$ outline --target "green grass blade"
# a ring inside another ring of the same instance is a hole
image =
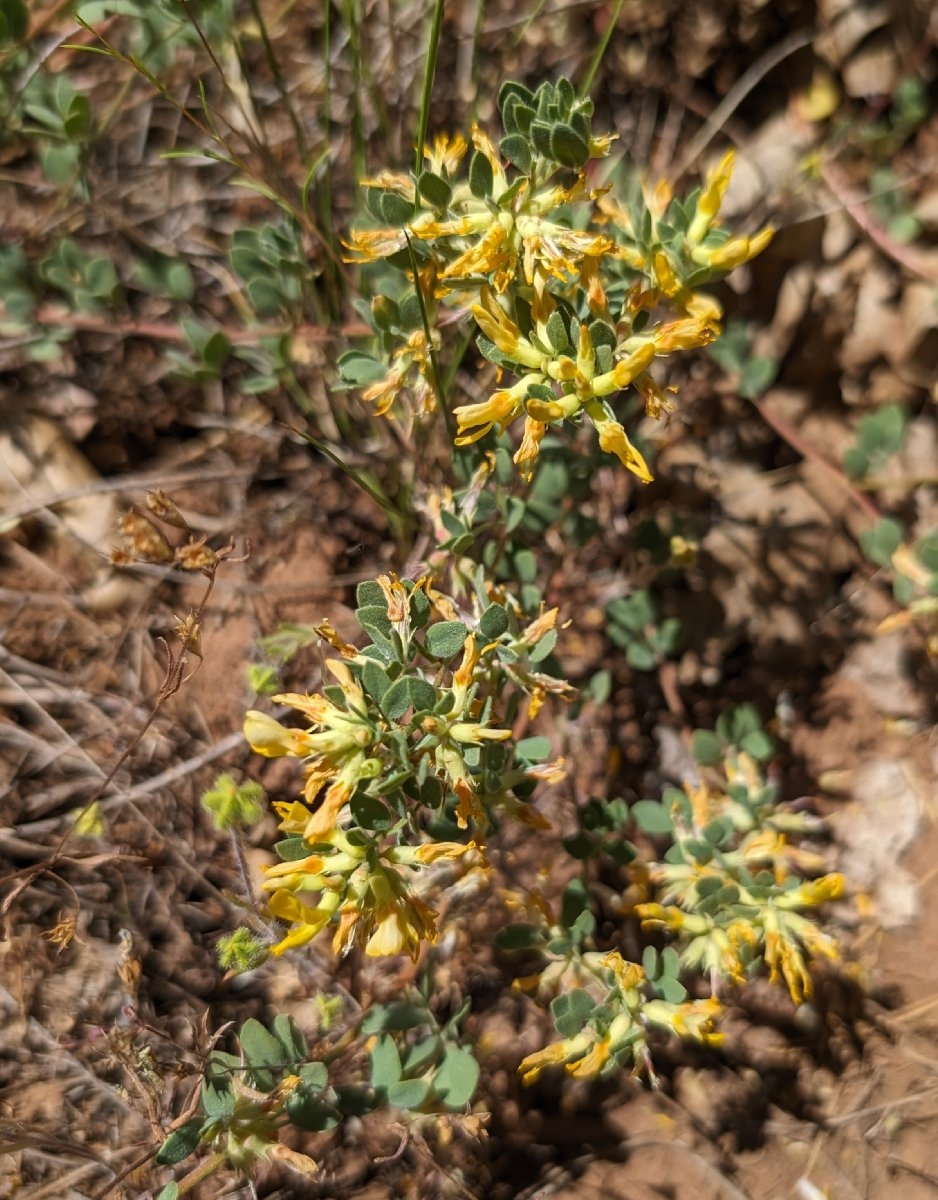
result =
[[[579,88],[578,94],[581,99],[587,99],[592,88],[594,79],[612,36],[617,26],[619,16],[623,7],[624,0],[617,0],[617,4],[610,16],[600,41],[597,46],[585,75]]]
[[[423,169],[424,150],[429,120],[430,105],[444,8],[444,0],[436,0],[429,38],[423,81],[416,148],[415,173],[418,177]]]

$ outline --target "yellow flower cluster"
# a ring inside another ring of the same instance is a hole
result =
[[[559,310],[542,274],[536,275],[531,315],[534,328],[530,337],[525,337],[489,287],[482,287],[480,301],[471,308],[478,326],[503,355],[529,370],[511,387],[494,392],[486,402],[455,408],[458,429],[457,446],[475,442],[495,427],[503,430],[522,413],[525,417],[525,441],[514,457],[525,477],[530,478],[538,443],[549,425],[585,414],[598,433],[600,448],[614,455],[645,483],[653,478],[644,459],[630,441],[622,425],[614,419],[605,398],[633,384],[646,398],[646,412],[655,416],[663,409],[659,389],[646,371],[656,356],[708,344],[716,334],[708,322],[685,318],[656,328],[652,333],[632,336],[619,343],[604,370],[589,327],[580,323],[575,351],[566,353],[552,349],[549,318]],[[538,390],[547,392],[552,398],[542,399]]]
[[[426,153],[430,170],[440,175],[446,201],[435,208],[421,209],[423,199],[411,177],[386,172],[363,184],[396,198],[411,215],[398,227],[353,231],[347,244],[352,262],[373,262],[419,246],[423,263],[415,283],[423,292],[425,313],[436,314],[439,300],[453,302],[472,315],[500,369],[510,369],[520,378],[495,390],[485,401],[455,407],[458,446],[472,443],[523,418],[523,433],[514,459],[525,479],[531,477],[541,441],[550,426],[584,417],[595,427],[601,447],[645,483],[653,476],[616,415],[609,399],[630,386],[638,391],[648,416],[659,417],[672,409],[649,370],[657,357],[706,345],[719,334],[720,304],[688,286],[689,276],[724,272],[761,253],[773,234],[769,228],[752,237],[726,237],[715,226],[732,170],[732,151],[709,174],[682,238],[665,224],[665,195],[660,188],[644,201],[650,233],[603,189],[590,189],[582,169],[570,186],[560,186],[536,167],[511,179],[491,139],[476,125],[471,134],[475,151],[487,164],[489,186],[483,195],[468,182],[450,183],[468,150],[464,139],[440,137]],[[418,330],[394,353],[387,374],[364,390],[379,412],[389,415],[404,386],[412,388],[420,412],[433,406],[432,373],[424,330]],[[617,262],[637,276],[618,317],[611,315],[603,277],[614,278]],[[573,228],[558,212],[573,205],[587,208],[586,228]],[[670,304],[681,317],[652,324],[648,319],[661,304]],[[589,153],[597,157],[607,154],[612,138],[592,138]]]
[[[322,840],[322,848],[305,858],[268,867],[264,890],[269,893],[268,911],[291,926],[289,933],[270,950],[277,955],[312,940],[325,926],[333,925],[333,949],[336,954],[345,954],[358,943],[370,957],[407,953],[416,961],[422,943],[437,941],[436,914],[397,868],[405,865],[413,873],[442,859],[479,858],[474,843],[437,842],[410,849],[399,847],[375,850],[353,843],[338,827]],[[294,809],[302,806],[279,805],[285,833],[299,828]],[[306,902],[312,893],[318,898],[315,904]]]
[[[806,957],[838,958],[837,942],[799,912],[840,897],[845,889],[843,876],[834,872],[800,883],[791,868],[814,870],[822,868],[823,859],[789,844],[787,837],[769,824],[754,820],[751,812],[739,801],[700,785],[685,785],[692,816],[686,823],[675,811],[675,844],[682,849],[681,860],[653,865],[649,876],[659,900],[634,904],[633,910],[645,927],[668,929],[682,942],[681,961],[708,974],[715,991],[720,979],[742,984],[761,954],[773,981],[784,980],[795,1004],[811,996],[812,984]],[[705,827],[723,816],[745,833],[737,847],[697,857],[694,846],[707,843]],[[755,783],[755,764],[743,753],[729,764],[728,774],[737,778],[745,774]]]
[[[455,649],[448,684],[438,666],[415,667],[410,649],[416,635],[412,603],[417,596],[441,609],[450,621],[455,611],[451,599],[432,589],[428,578],[408,587],[392,575],[377,579],[388,622],[420,695],[431,698],[416,708],[411,699],[390,711],[401,714],[392,720],[363,685],[369,669],[383,673],[374,659],[343,641],[327,621],[316,628],[343,657],[324,664],[335,683],[321,694],[284,693],[273,698],[301,713],[309,726],[295,729],[256,709],[245,714],[244,733],[253,750],[267,757],[289,756],[304,760],[303,800],[275,803],[281,831],[296,843],[296,856],[267,869],[268,912],[291,926],[287,936],[272,949],[275,954],[307,942],[331,925],[335,951],[344,953],[357,942],[371,955],[409,953],[415,958],[422,943],[436,941],[436,915],[409,880],[442,859],[485,865],[481,846],[493,804],[509,817],[542,828],[548,824],[535,810],[512,794],[511,788],[528,778],[554,782],[563,777],[562,761],[502,771],[497,795],[482,790],[477,766],[479,749],[488,743],[508,741],[512,731],[492,724],[476,695],[494,669],[490,660],[498,641],[480,649],[476,633],[466,633],[458,666]],[[382,806],[409,772],[414,780],[438,779],[441,795],[454,797],[454,816],[459,828],[472,831],[472,841],[406,844],[406,834],[417,832],[416,809],[385,836],[370,827],[349,838],[350,802],[357,795]],[[534,710],[548,691],[569,691],[569,686],[523,668],[523,654],[555,627],[557,611],[548,609],[510,640],[512,681],[528,693]]]
[[[596,1022],[587,1019],[581,1031],[526,1057],[518,1067],[525,1085],[534,1083],[546,1067],[563,1063],[568,1074],[580,1079],[602,1076],[625,1061],[634,1063],[636,1071],[652,1069],[646,1042],[648,1026],[669,1030],[681,1038],[711,1045],[719,1044],[724,1036],[713,1028],[723,1008],[715,998],[675,1003],[645,997],[646,974],[640,965],[624,960],[617,951],[606,955],[588,954],[582,957],[595,973],[595,983],[603,984],[600,995],[602,1019]]]

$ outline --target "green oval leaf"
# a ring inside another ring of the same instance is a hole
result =
[[[410,677],[406,681],[411,703],[415,711],[433,710],[437,703],[438,698],[436,690],[430,683],[421,678]]]
[[[657,665],[658,656],[652,648],[644,643],[632,642],[626,647],[626,660],[633,669],[643,671],[653,671]]]
[[[391,685],[391,680],[386,670],[374,660],[368,660],[362,668],[362,685],[365,692],[379,703]]]
[[[431,656],[440,659],[450,659],[461,652],[468,633],[466,626],[460,621],[444,621],[430,626],[426,632],[426,643],[427,649]]]
[[[509,134],[501,139],[499,146],[500,154],[525,175],[529,174],[532,166],[532,157],[529,143],[526,137],[519,134]]]
[[[572,1037],[581,1032],[596,1006],[594,1000],[585,990],[576,988],[555,998],[550,1005],[552,1017],[557,1031],[565,1038]]]
[[[424,1079],[400,1080],[388,1088],[387,1097],[388,1104],[406,1110],[416,1110],[424,1104],[430,1092],[430,1082]]]
[[[207,1117],[213,1120],[225,1120],[233,1115],[235,1108],[235,1097],[229,1085],[225,1083],[217,1084],[205,1078],[202,1083],[201,1092],[201,1100],[203,1109]]]
[[[556,629],[551,629],[546,632],[530,650],[527,655],[528,659],[531,663],[540,663],[550,655],[556,645],[558,635]]]
[[[691,752],[696,762],[701,765],[714,765],[721,761],[722,753],[722,741],[714,732],[703,730],[694,730],[691,737]]]
[[[472,1099],[477,1086],[480,1074],[479,1064],[470,1052],[459,1047],[451,1046],[447,1049],[443,1062],[435,1074],[433,1080],[433,1087],[435,1092],[445,1104],[447,1108],[457,1111],[466,1107]]]
[[[561,165],[576,170],[582,167],[589,158],[589,147],[587,142],[571,125],[561,124],[553,127],[550,136],[550,157]]]
[[[773,739],[761,729],[745,735],[740,742],[740,749],[758,761],[764,761],[772,757],[775,748]]]
[[[362,1032],[367,1036],[377,1033],[408,1030],[427,1023],[427,1012],[423,1006],[403,1001],[389,1004],[376,1005],[367,1013],[362,1022]]]
[[[487,640],[496,640],[509,629],[509,616],[507,610],[500,604],[492,603],[483,613],[480,619],[479,626],[480,631]]]
[[[200,1142],[200,1136],[203,1125],[201,1118],[193,1118],[171,1133],[160,1148],[155,1157],[156,1163],[160,1165],[174,1165],[180,1162],[196,1150]]]
[[[384,377],[387,371],[386,366],[367,354],[357,351],[348,351],[340,356],[338,363],[339,370],[342,380],[351,386],[356,387],[366,385]]]
[[[238,1039],[247,1069],[247,1075],[254,1081],[254,1085],[263,1092],[271,1092],[278,1082],[283,1071],[290,1064],[290,1057],[279,1040],[255,1018],[250,1018],[242,1026],[238,1033]]]
[[[417,185],[420,194],[433,208],[445,209],[448,205],[452,196],[452,190],[449,184],[440,176],[430,171],[424,171],[419,177]]]
[[[340,1118],[334,1107],[306,1089],[299,1088],[288,1097],[285,1106],[285,1112],[292,1124],[301,1129],[309,1131],[325,1131],[335,1128],[339,1123]]]
[[[519,740],[515,749],[517,757],[527,762],[535,763],[544,761],[551,753],[551,744],[548,738],[543,736],[533,736]]]
[[[378,1039],[371,1051],[371,1082],[376,1089],[386,1091],[400,1081],[402,1068],[399,1052],[396,1043],[389,1035],[383,1034]]]
[[[673,823],[669,812],[660,802],[649,800],[640,800],[631,806],[630,811],[638,826],[643,832],[654,835],[667,834],[673,832]]]
[[[415,213],[414,204],[398,193],[387,191],[381,194],[380,203],[381,216],[390,226],[403,226],[412,221]]]
[[[491,196],[494,188],[494,175],[491,164],[486,156],[479,151],[475,151],[470,161],[469,174],[469,184],[472,194],[480,199],[485,199]]]

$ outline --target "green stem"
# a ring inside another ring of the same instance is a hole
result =
[[[308,151],[303,128],[292,102],[274,49],[268,31],[260,5],[259,0],[250,0],[250,7],[260,33],[266,59],[279,95],[294,131],[297,141],[297,146],[301,156],[306,159]]]
[[[323,237],[331,252],[328,260],[324,265],[324,273],[331,314],[336,320],[341,317],[343,296],[346,290],[345,274],[341,266],[341,252],[333,221],[332,157],[331,153],[332,93],[331,55],[332,49],[332,0],[327,0],[323,10],[323,52],[324,94],[321,124],[324,148],[309,168],[302,192],[302,206],[305,213],[309,214],[309,190],[314,187],[316,214]]]
[[[415,175],[419,178],[423,168],[424,151],[429,120],[430,105],[444,8],[444,0],[436,0],[428,44],[421,99],[418,134],[416,146]]]
[[[365,177],[365,155],[362,92],[364,88],[364,65],[362,55],[360,28],[356,9],[355,0],[343,0],[343,17],[348,28],[349,48],[352,60],[352,80],[353,84],[351,97],[352,109],[351,134],[352,144],[352,162],[354,178],[356,182]]]
[[[314,435],[293,426],[288,426],[290,431],[309,443],[338,467],[345,475],[362,489],[386,514],[392,533],[399,544],[405,544],[411,522],[406,514],[393,504],[374,482],[365,475],[348,464],[334,451]]]
[[[579,90],[579,99],[585,99],[589,96],[595,76],[609,43],[617,25],[618,19],[624,4],[624,0],[617,0],[617,4],[608,22],[598,45],[597,46]]]

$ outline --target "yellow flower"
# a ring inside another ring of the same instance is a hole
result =
[[[764,958],[770,973],[770,982],[778,982],[781,977],[785,979],[792,1001],[796,1004],[800,1004],[811,997],[813,990],[812,981],[802,953],[797,943],[786,937],[775,927],[768,927],[768,922],[764,939]]]
[[[580,403],[575,395],[561,399],[548,401],[535,397],[528,398],[525,404],[526,411],[531,418],[540,423],[550,424],[561,420],[568,416],[572,416],[580,407]]]
[[[654,342],[646,341],[616,364],[613,370],[594,378],[591,387],[591,394],[596,397],[602,397],[623,389],[631,384],[635,378],[649,366],[655,357],[656,347]]]
[[[455,812],[457,825],[460,829],[467,829],[470,821],[479,826],[484,826],[486,819],[484,809],[468,777],[459,778],[452,776],[455,780],[453,788],[458,800]]]
[[[542,611],[539,616],[529,623],[516,644],[520,644],[527,648],[535,646],[547,633],[555,628],[560,609],[555,607]]]
[[[477,852],[480,848],[473,840],[467,843],[451,842],[429,842],[425,843],[413,851],[414,858],[420,863],[426,865],[435,863],[441,860],[455,860],[471,852]],[[389,857],[394,858],[394,852],[389,852]]]
[[[666,251],[658,250],[653,257],[654,275],[658,292],[670,299],[675,306],[691,317],[696,318],[711,326],[715,326],[722,316],[722,307],[714,298],[691,290],[678,278],[673,261]]]
[[[446,736],[461,744],[472,745],[479,745],[486,740],[504,741],[512,737],[512,731],[508,729],[500,729],[488,728],[484,724],[471,722],[457,722],[447,727]]]
[[[692,252],[693,261],[712,269],[728,271],[750,260],[763,251],[774,236],[774,228],[767,227],[751,237],[741,236],[729,239],[716,247],[697,246]]]
[[[280,828],[283,832],[296,835],[301,834],[305,828],[310,816],[310,811],[307,806],[297,801],[288,802],[280,801],[273,801],[273,809],[281,819]]]
[[[522,1082],[526,1085],[533,1084],[547,1067],[565,1062],[572,1057],[582,1057],[589,1049],[593,1041],[593,1033],[587,1029],[574,1037],[551,1044],[543,1049],[525,1057],[519,1065],[518,1070],[522,1077]]]
[[[407,952],[413,961],[417,960],[422,942],[436,943],[438,936],[432,910],[414,894],[408,900],[389,905],[378,912],[374,931],[366,943],[365,954],[372,957],[388,956]]]
[[[308,741],[308,734],[300,730],[286,728],[268,714],[255,710],[250,710],[246,713],[243,728],[244,736],[255,752],[266,757],[279,757],[283,756],[302,757],[310,752]]]
[[[812,983],[802,951],[802,947],[812,956],[822,955],[830,959],[838,958],[838,948],[835,940],[822,932],[811,920],[785,909],[785,902],[797,904],[796,894],[802,892],[801,904],[821,903],[840,894],[843,884],[842,876],[831,875],[812,882],[816,888],[809,883],[780,896],[772,906],[766,908],[763,917],[764,943],[764,958],[770,972],[770,980],[784,979],[794,1002],[799,1004],[812,995]]]
[[[498,302],[492,289],[486,286],[481,290],[479,303],[473,305],[471,311],[483,333],[505,355],[524,366],[540,371],[545,360],[545,355],[522,336],[518,327]]]
[[[681,302],[685,312],[690,316],[701,321],[715,329],[719,329],[719,323],[723,315],[722,305],[713,297],[704,293],[694,292],[688,292]]]
[[[803,907],[815,907],[830,900],[837,899],[843,895],[845,888],[845,879],[841,873],[831,873],[816,879],[802,882],[799,886],[781,895],[777,901],[778,907],[784,909]]]
[[[344,261],[363,263],[378,261],[391,256],[407,246],[407,235],[405,229],[368,229],[354,231],[350,234],[349,241],[342,244],[352,253]]]
[[[411,332],[404,345],[393,351],[391,364],[385,376],[371,384],[362,391],[362,399],[375,404],[376,415],[388,415],[395,401],[406,387],[414,394],[418,411],[425,414],[433,411],[436,403],[433,375],[433,364],[424,329],[419,329]],[[431,331],[431,345],[435,351],[439,340],[439,333]]]
[[[456,439],[456,445],[465,445],[477,441],[497,425],[500,431],[521,413],[525,396],[532,383],[545,383],[545,376],[538,374],[526,374],[512,387],[494,392],[487,400],[481,403],[457,407],[454,411],[459,435]]]
[[[493,188],[493,197],[497,199],[508,187],[507,178],[501,157],[487,133],[474,123],[471,128],[471,137],[475,149],[481,153],[488,161],[492,169],[494,183]]]
[[[525,772],[528,777],[555,786],[564,780],[568,776],[564,757],[560,756],[555,760],[529,767]]]
[[[599,159],[607,156],[614,141],[618,139],[618,135],[613,133],[612,134],[596,135],[591,135],[588,145],[590,159]]]
[[[278,956],[291,949],[309,942],[329,923],[340,899],[338,893],[327,892],[323,894],[318,905],[314,908],[305,905],[287,889],[282,889],[275,892],[269,899],[267,907],[273,915],[292,925],[291,930],[281,941],[271,948],[271,953]]]
[[[696,212],[687,234],[687,241],[692,246],[696,246],[702,241],[718,214],[724,196],[730,181],[735,155],[731,149],[726,154],[716,168],[708,172],[705,186],[698,200]]]
[[[443,269],[440,273],[441,282],[481,275],[494,275],[492,285],[496,293],[503,294],[514,278],[517,266],[517,251],[512,242],[513,220],[509,213],[500,213],[496,218],[486,214],[486,228],[482,237]]]
[[[399,580],[395,573],[388,575],[379,575],[376,581],[382,592],[386,602],[388,619],[393,629],[399,636],[404,647],[409,647],[411,639],[410,604],[411,596],[406,587]],[[421,586],[428,582],[424,580]]]
[[[469,697],[469,692],[480,657],[480,653],[477,646],[475,635],[470,632],[464,642],[463,657],[459,667],[454,673],[452,691],[454,698],[454,703],[452,711],[463,714]]]
[[[438,134],[434,139],[432,146],[425,146],[424,155],[428,162],[430,171],[440,175],[445,173],[451,177],[456,173],[467,149],[467,143],[461,134],[451,136],[444,134]]]
[[[601,258],[597,256],[585,255],[580,268],[580,286],[586,291],[588,308],[592,316],[608,319],[609,315],[607,298],[602,283],[599,272]]]
[[[598,404],[595,408],[599,412],[594,416],[594,405],[590,405],[587,410],[598,432],[600,448],[605,452],[615,454],[623,465],[645,483],[651,482],[653,478],[644,459],[630,442],[621,424],[610,419]]]
[[[365,954],[374,957],[394,955],[406,952],[416,962],[422,941],[436,942],[438,936],[435,921],[435,914],[404,882],[397,872],[381,868],[371,873],[368,880],[368,897],[363,903],[360,910],[361,925],[358,936],[366,939]]]
[[[358,655],[358,650],[354,645],[345,642],[338,634],[329,620],[325,619],[314,627],[318,635],[326,641],[346,659],[355,659]]]
[[[708,345],[718,335],[708,322],[691,318],[683,319],[661,326],[654,334],[654,346],[657,354],[667,354],[679,350],[691,349]]]
[[[285,861],[264,867],[266,879],[263,885],[264,890],[286,889],[292,892],[305,890],[314,891],[322,890],[323,882],[322,875],[326,868],[326,859],[317,853],[302,859]]]
[[[280,694],[274,700],[293,706],[311,720],[312,728],[306,731],[288,730],[268,715],[252,710],[246,715],[245,735],[255,751],[264,755],[304,757],[307,761],[304,795],[311,804],[318,801],[320,790],[328,783],[328,789],[302,833],[311,842],[328,833],[335,825],[342,808],[352,796],[360,781],[373,778],[381,771],[381,762],[368,754],[382,732],[367,718],[364,694],[345,662],[330,659],[325,666],[338,681],[349,708],[341,708],[323,695]]]
[[[635,378],[634,385],[644,403],[646,416],[657,419],[669,416],[674,410],[675,406],[673,402],[666,397],[660,387],[649,374],[643,373]]]
[[[585,258],[600,258],[614,249],[614,243],[605,235],[570,229],[550,221],[537,213],[530,215],[518,215],[517,229],[524,248],[523,263],[525,281],[530,284],[534,281],[537,265],[553,278],[563,282],[578,275]],[[570,193],[565,193],[557,197],[547,196],[538,199],[538,207],[548,212],[560,203],[569,203]]]
[[[693,919],[676,907],[650,902],[637,904],[632,909],[642,922],[643,927],[659,924],[674,930],[680,930],[693,923]]]
[[[544,830],[548,830],[552,828],[551,822],[542,814],[532,806],[519,800],[509,793],[505,793],[500,799],[500,807],[509,817],[522,823],[529,827]],[[527,776],[531,772],[525,772]]]
[[[646,975],[644,970],[639,964],[625,960],[618,951],[611,951],[601,959],[601,965],[612,971],[618,987],[626,992],[636,991],[646,980]]]
[[[303,837],[310,842],[315,842],[326,836],[337,824],[341,811],[353,795],[359,778],[363,776],[362,768],[366,761],[363,755],[355,755],[345,766],[339,776],[330,786],[316,809],[312,814],[303,832]]]
[[[514,456],[513,460],[519,468],[522,478],[528,482],[532,478],[534,465],[538,455],[540,443],[545,435],[548,427],[546,423],[537,421],[530,417],[526,417],[524,425],[522,441]]]
[[[395,192],[411,202],[415,202],[416,194],[414,183],[410,176],[397,172],[383,170],[375,177],[360,180],[360,186]]]
[[[659,999],[653,999],[643,1004],[642,1013],[650,1023],[669,1028],[682,1039],[695,1041],[708,1045],[719,1045],[726,1036],[713,1030],[714,1021],[723,1013],[722,1005],[715,997],[674,1005]]]
[[[670,259],[664,249],[654,252],[653,259],[654,274],[658,289],[663,296],[673,297],[678,294],[681,288]]]
[[[596,1040],[585,1054],[579,1059],[568,1064],[566,1068],[567,1072],[576,1078],[593,1079],[599,1074],[610,1058],[610,1052],[609,1035]]]

